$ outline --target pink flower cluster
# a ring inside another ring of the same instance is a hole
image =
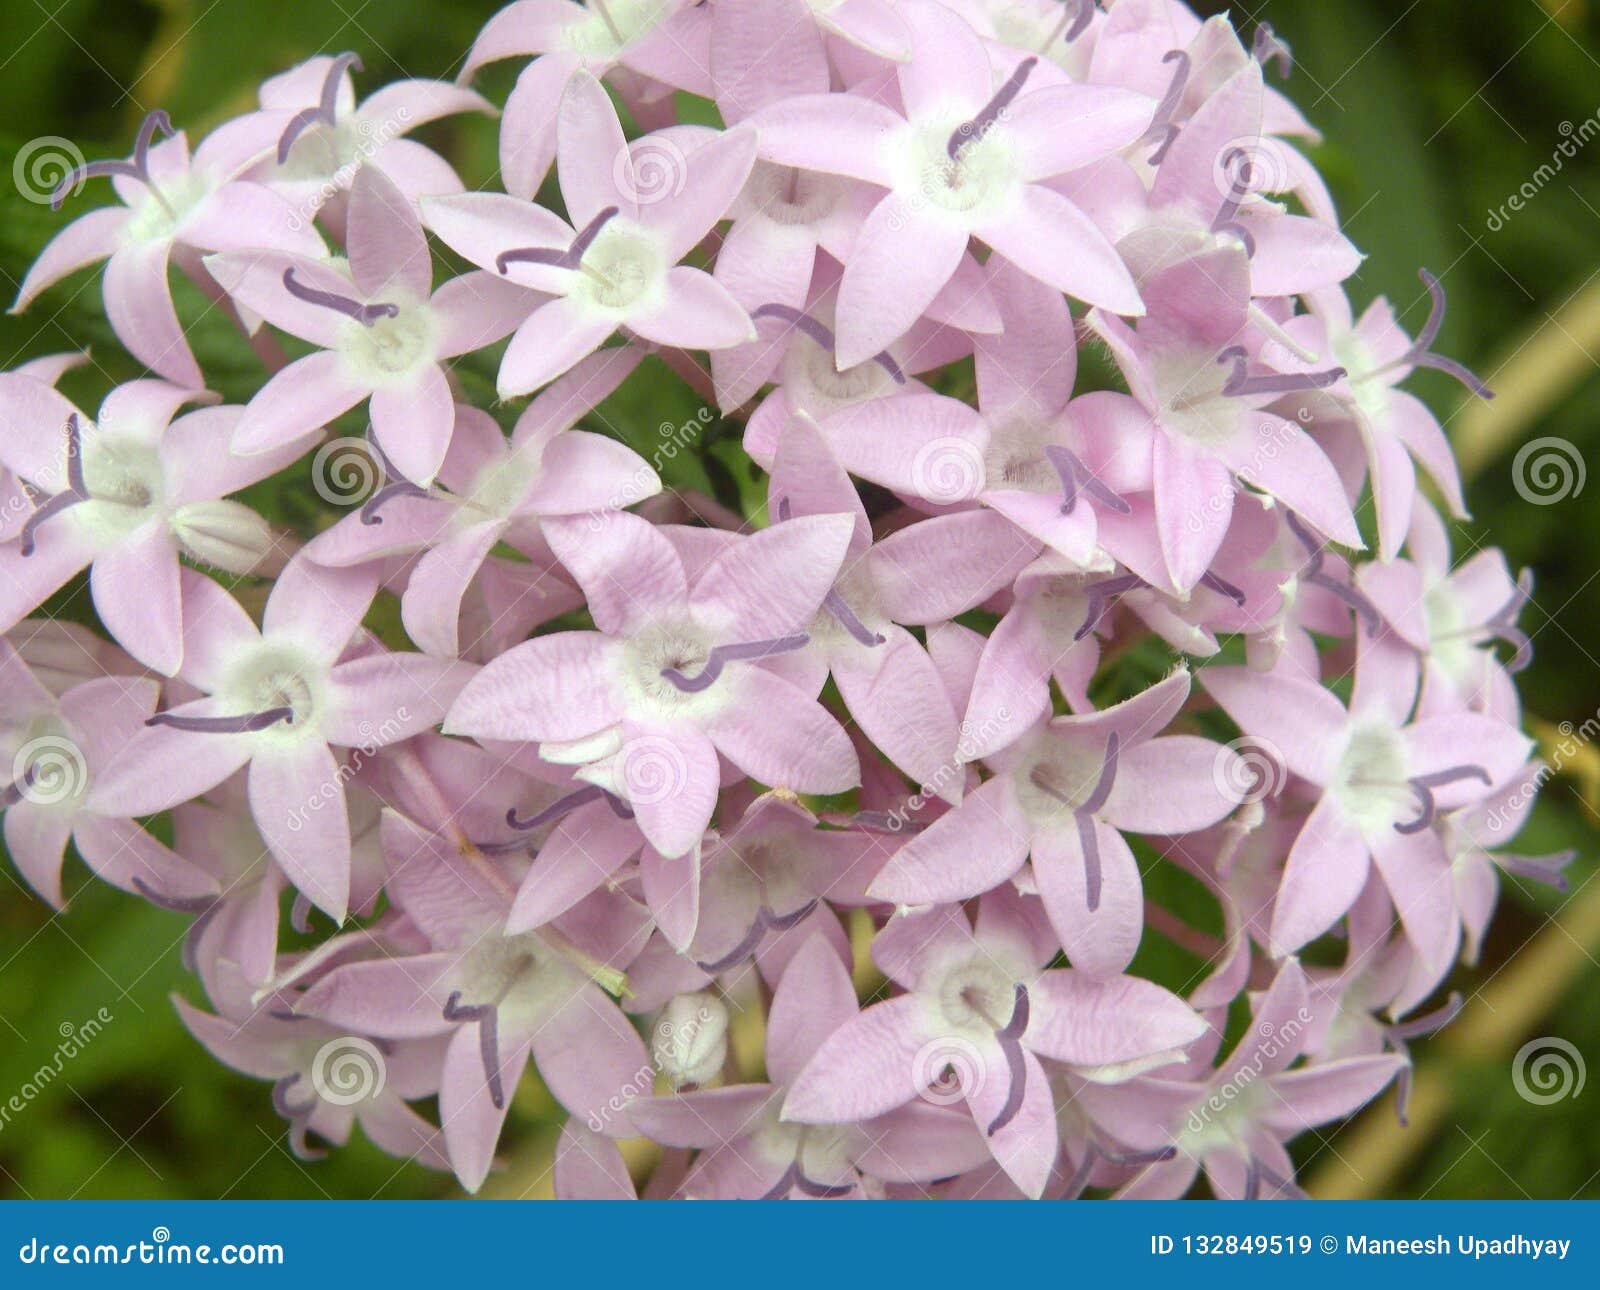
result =
[[[1537,778],[1511,677],[1530,653],[1516,618],[1531,588],[1491,549],[1453,567],[1442,509],[1463,515],[1459,479],[1440,423],[1401,383],[1420,366],[1478,379],[1434,350],[1445,292],[1412,336],[1382,299],[1355,315],[1341,286],[1361,263],[1301,145],[1316,134],[1267,77],[1290,70],[1286,45],[1164,0],[518,0],[482,30],[458,84],[404,80],[356,101],[356,56],[318,57],[262,85],[259,107],[190,146],[153,112],[127,159],[87,164],[59,194],[108,176],[119,200],[69,223],[34,264],[17,304],[102,259],[108,321],[151,376],[112,389],[93,417],[54,388],[72,358],[40,360],[0,377],[0,615],[5,844],[28,883],[58,905],[68,841],[100,878],[194,918],[186,946],[214,1010],[177,1003],[193,1034],[224,1063],[269,1081],[297,1152],[351,1132],[480,1187],[529,1065],[568,1114],[554,1166],[560,1195],[635,1195],[618,1141],[647,1137],[662,1148],[645,1194],[716,1197],[1183,1195],[1202,1170],[1217,1196],[1294,1195],[1293,1138],[1354,1111],[1409,1068],[1406,1043],[1454,1015],[1429,1001],[1457,960],[1475,957],[1504,871],[1559,882],[1561,861],[1492,853],[1524,820]],[[735,419],[767,495],[749,516],[663,491],[655,462],[581,423],[651,356]],[[365,404],[380,488],[314,536],[277,533],[236,494],[304,467],[337,417]],[[491,106],[465,83],[487,62],[530,56],[500,117],[500,193],[473,192],[408,129]],[[236,323],[268,374],[245,406],[219,405],[184,336],[168,284],[174,266]],[[496,408],[531,395],[509,432],[464,396],[451,364],[505,340]],[[105,635],[31,615],[83,570]],[[1158,941],[1205,959],[1178,994],[1133,971]],[[1144,892],[1154,875],[1215,917],[1197,928]],[[1117,379],[1080,389],[1079,347]],[[428,236],[474,268],[446,278]],[[170,811],[170,846],[139,821]]]

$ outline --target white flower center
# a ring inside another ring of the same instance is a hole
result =
[[[1397,821],[1415,813],[1417,806],[1416,794],[1409,784],[1405,748],[1399,730],[1391,724],[1372,721],[1354,728],[1337,764],[1331,789],[1346,812],[1366,834],[1390,827]]]
[[[399,303],[399,312],[393,317],[380,316],[368,325],[353,319],[346,325],[342,339],[342,352],[347,366],[361,382],[374,385],[408,384],[418,371],[435,360],[436,350],[430,313],[426,306]]]
[[[574,277],[571,294],[602,312],[623,316],[638,308],[647,307],[661,296],[668,267],[659,236],[642,226],[617,216],[606,223],[584,254]]]
[[[1002,211],[1014,197],[1019,184],[1014,156],[1000,125],[968,138],[952,159],[947,148],[952,134],[966,123],[962,116],[952,114],[919,127],[909,144],[896,187],[935,207],[973,225]]]
[[[788,226],[806,226],[816,223],[831,213],[840,204],[844,189],[841,181],[835,177],[817,172],[810,172],[765,161],[757,161],[741,195],[741,205],[747,211],[761,214],[776,223]]]

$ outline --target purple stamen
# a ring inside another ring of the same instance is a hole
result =
[[[957,160],[962,149],[970,143],[982,139],[1021,91],[1029,74],[1039,59],[1031,56],[1019,64],[1012,74],[976,116],[958,126],[951,134],[947,143],[947,154],[952,161]]]
[[[318,1103],[315,1095],[307,1102],[298,1107],[289,1101],[289,1091],[301,1078],[301,1073],[295,1072],[276,1081],[272,1086],[271,1101],[276,1112],[286,1120],[295,1121],[309,1113]]]
[[[1268,1167],[1253,1161],[1252,1166],[1260,1181],[1265,1183],[1273,1189],[1274,1194],[1297,1200],[1310,1200],[1309,1194],[1290,1179],[1284,1178]]]
[[[361,524],[365,526],[377,526],[384,522],[379,512],[389,501],[401,496],[414,496],[424,498],[431,496],[428,491],[406,479],[394,467],[375,440],[369,436],[366,446],[388,482],[372,494],[361,507],[359,514]]]
[[[1512,596],[1485,624],[1493,639],[1501,639],[1514,646],[1515,653],[1506,666],[1513,675],[1519,673],[1532,663],[1532,650],[1531,637],[1514,622],[1531,596],[1534,584],[1532,569],[1524,569],[1519,575]]]
[[[1199,584],[1232,600],[1241,608],[1246,603],[1247,597],[1241,589],[1212,572],[1208,571],[1200,577]]]
[[[1061,1199],[1069,1200],[1078,1199],[1086,1189],[1099,1155],[1098,1147],[1092,1142],[1086,1144],[1083,1156],[1061,1194]]]
[[[1464,997],[1458,992],[1453,992],[1445,1004],[1433,1012],[1418,1018],[1391,1026],[1388,1032],[1393,1039],[1409,1040],[1434,1034],[1455,1019],[1464,1007]]]
[[[1443,323],[1447,300],[1443,287],[1432,273],[1424,268],[1419,270],[1419,276],[1430,296],[1430,316],[1407,353],[1384,368],[1409,364],[1441,371],[1454,377],[1480,398],[1490,400],[1496,396],[1468,367],[1458,361],[1432,352],[1431,347]]]
[[[1118,767],[1120,736],[1115,730],[1108,735],[1104,761],[1099,779],[1090,796],[1079,809],[1083,814],[1093,814],[1102,809],[1108,800],[1113,787]]]
[[[253,713],[230,716],[205,717],[183,716],[167,712],[156,713],[145,721],[146,726],[165,726],[190,733],[243,734],[260,732],[280,723],[293,724],[293,708],[284,706]]]
[[[291,908],[290,922],[293,930],[302,935],[310,934],[312,929],[309,920],[312,907],[309,898],[302,892],[297,892]]]
[[[1224,154],[1221,161],[1224,169],[1231,172],[1229,190],[1211,225],[1212,233],[1218,232],[1233,224],[1243,201],[1251,193],[1255,175],[1254,166],[1247,151],[1240,147],[1234,147]]]
[[[1125,574],[1087,585],[1084,589],[1088,602],[1086,620],[1074,634],[1074,641],[1082,640],[1094,630],[1112,604],[1125,593],[1146,584],[1136,574]]]
[[[866,831],[891,834],[898,834],[904,832],[920,832],[927,826],[908,819],[896,812],[882,811],[860,811],[852,819],[853,826]]]
[[[1010,1080],[1006,1101],[986,1130],[987,1136],[992,1136],[1012,1121],[1021,1109],[1025,1092],[1027,1070],[1021,1040],[1029,1021],[1030,1007],[1027,989],[1023,983],[1016,983],[1012,1015],[1005,1026],[995,1032],[996,1039],[1005,1057],[1010,1074]]]
[[[1413,777],[1407,781],[1419,799],[1420,813],[1415,820],[1395,823],[1394,827],[1397,832],[1407,835],[1418,833],[1430,827],[1435,819],[1437,809],[1433,789],[1471,778],[1479,779],[1487,787],[1492,787],[1493,782],[1489,774],[1483,767],[1469,764],[1453,767],[1426,775]]]
[[[1077,455],[1062,445],[1049,445],[1044,448],[1044,454],[1062,482],[1063,498],[1060,514],[1069,515],[1075,510],[1079,492],[1084,491],[1107,507],[1121,514],[1132,514],[1131,505],[1099,480],[1087,467]]]
[[[1492,860],[1508,873],[1548,885],[1559,891],[1566,892],[1570,887],[1570,882],[1561,871],[1576,858],[1577,851],[1567,851],[1543,857],[1526,857],[1508,854],[1496,854],[1491,856]]]
[[[812,1180],[797,1166],[793,1187],[810,1197],[816,1199],[829,1199],[841,1197],[850,1193],[855,1189],[854,1184],[843,1184],[827,1185]]]
[[[1252,46],[1252,57],[1264,67],[1271,61],[1276,61],[1280,79],[1287,79],[1291,73],[1293,64],[1290,46],[1278,37],[1269,23],[1260,22],[1254,32]]]
[[[886,642],[886,637],[867,628],[854,613],[836,589],[830,589],[823,601],[823,605],[849,634],[862,645],[870,647],[881,645]]]
[[[307,303],[330,309],[345,315],[370,328],[380,317],[394,318],[401,312],[396,304],[383,302],[365,304],[333,292],[327,292],[306,286],[295,278],[293,266],[284,270],[282,281],[285,288],[294,297]]]
[[[634,813],[622,799],[597,785],[590,785],[575,790],[530,818],[524,819],[518,816],[514,808],[507,809],[506,818],[508,826],[519,831],[531,831],[566,815],[584,805],[603,797],[619,819],[634,819]],[[501,844],[508,850],[521,850],[525,843]]]
[[[777,318],[805,335],[829,354],[836,353],[836,336],[826,325],[802,311],[773,301],[757,307],[751,314],[753,320],[769,317]],[[907,379],[903,370],[886,349],[873,356],[872,360],[880,365],[897,384],[905,384]]]
[[[1124,1153],[1112,1151],[1103,1147],[1096,1148],[1109,1163],[1124,1167],[1142,1167],[1150,1164],[1164,1163],[1175,1158],[1177,1154],[1176,1148],[1170,1145],[1165,1147]]]
[[[505,276],[511,263],[533,263],[571,271],[579,270],[584,255],[609,221],[619,214],[619,208],[613,205],[602,209],[575,237],[572,243],[565,249],[532,247],[511,249],[496,255],[496,269]]]
[[[727,662],[750,661],[800,649],[809,643],[810,636],[804,632],[768,640],[717,646],[710,651],[700,672],[691,679],[677,668],[662,668],[660,675],[671,682],[678,690],[687,693],[699,693],[709,688],[719,677]]]
[[[154,193],[148,173],[149,150],[157,130],[170,137],[173,132],[169,118],[163,110],[155,109],[146,115],[141,124],[130,160],[100,160],[79,165],[66,173],[57,186],[50,203],[53,210],[59,210],[70,192],[88,178],[122,176],[138,180]]]
[[[1068,0],[1068,4],[1076,4],[1076,11],[1071,20],[1071,24],[1064,33],[1064,39],[1069,43],[1075,41],[1088,27],[1092,21],[1096,10],[1095,0]]]
[[[1159,166],[1180,130],[1171,120],[1182,98],[1190,71],[1190,59],[1184,50],[1173,49],[1163,56],[1163,62],[1173,62],[1177,64],[1164,95],[1155,112],[1146,140],[1159,136],[1159,142],[1149,158],[1149,164]]]
[[[461,991],[453,991],[443,1007],[443,1019],[452,1022],[474,1022],[478,1025],[481,1060],[487,1077],[492,1103],[497,1110],[505,1108],[505,1094],[501,1076],[497,1034],[497,1008],[494,1004],[464,1005],[460,1003]]]
[[[223,902],[217,897],[182,898],[169,896],[156,890],[138,876],[133,876],[131,885],[151,903],[171,912],[193,915],[194,920],[186,931],[182,942],[181,957],[187,971],[195,971],[198,960],[197,950],[199,939],[221,908]]]
[[[339,55],[334,59],[322,85],[319,104],[302,110],[291,119],[280,137],[277,148],[277,161],[280,166],[285,163],[295,142],[304,131],[319,122],[332,126],[336,123],[338,91],[343,74],[351,68],[358,72],[365,71],[358,54],[347,52]]]
[[[36,529],[49,519],[74,505],[90,499],[82,468],[80,428],[76,412],[70,413],[65,424],[67,489],[40,503],[36,500],[36,508],[24,524],[20,534],[20,556],[30,557],[36,548]]]
[[[1376,607],[1364,594],[1323,572],[1326,554],[1323,544],[1291,511],[1285,511],[1286,523],[1296,538],[1310,554],[1310,559],[1299,574],[1300,580],[1324,589],[1347,605],[1364,621],[1370,635],[1376,635],[1381,625],[1381,615]]]
[[[697,962],[697,967],[711,975],[716,975],[744,959],[758,946],[768,930],[780,932],[792,929],[812,913],[819,903],[818,898],[812,898],[788,914],[776,915],[765,905],[759,906],[751,926],[735,948],[717,960],[709,962]]]
[[[764,1200],[774,1200],[786,1198],[789,1192],[795,1187],[800,1171],[798,1161],[792,1161],[776,1183],[760,1198]]]
[[[1327,388],[1345,377],[1347,373],[1343,366],[1316,372],[1272,374],[1249,376],[1248,371],[1249,358],[1243,346],[1235,344],[1218,355],[1218,364],[1233,363],[1233,369],[1224,384],[1222,394],[1231,397],[1250,397],[1260,395],[1275,395]]]

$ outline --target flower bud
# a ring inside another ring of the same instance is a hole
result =
[[[653,1036],[653,1054],[658,1068],[675,1088],[706,1083],[719,1073],[726,1059],[729,1016],[725,1003],[716,995],[706,992],[678,995],[668,1003],[656,1023]]]
[[[171,519],[172,532],[188,554],[199,562],[237,574],[245,574],[254,570],[272,549],[271,529],[262,518],[245,505],[229,500],[207,500],[186,505],[174,513]]]

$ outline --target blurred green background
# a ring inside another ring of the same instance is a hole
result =
[[[1570,896],[1509,886],[1479,969],[1457,973],[1469,1010],[1437,1043],[1422,1043],[1413,1127],[1400,1133],[1387,1098],[1356,1123],[1298,1146],[1313,1193],[1446,1197],[1600,1197],[1600,1091],[1535,1106],[1515,1092],[1511,1056],[1530,1038],[1558,1035],[1600,1061],[1600,883],[1595,883],[1600,752],[1562,734],[1600,713],[1600,587],[1600,482],[1553,505],[1530,505],[1512,486],[1512,460],[1522,442],[1553,434],[1590,456],[1600,434],[1600,120],[1600,13],[1590,0],[1270,0],[1232,10],[1241,30],[1269,20],[1298,56],[1287,91],[1327,138],[1313,154],[1335,193],[1349,234],[1370,256],[1348,289],[1357,306],[1387,293],[1413,332],[1427,314],[1416,268],[1426,264],[1446,282],[1451,304],[1439,349],[1470,362],[1502,395],[1491,408],[1467,407],[1448,378],[1423,372],[1413,386],[1446,421],[1470,472],[1471,521],[1457,547],[1488,534],[1540,580],[1527,617],[1538,658],[1521,680],[1531,722],[1561,763],[1518,850],[1580,849]],[[409,1197],[456,1194],[450,1180],[392,1161],[359,1139],[315,1165],[291,1157],[264,1086],[221,1068],[188,1037],[167,1001],[173,989],[200,999],[177,954],[183,921],[72,874],[70,910],[55,918],[6,869],[0,880],[0,1104],[53,1057],[63,1034],[105,1009],[113,1018],[22,1111],[0,1122],[0,1194],[42,1197]],[[360,92],[401,75],[452,77],[477,28],[497,6],[489,0],[0,0],[0,293],[11,299],[30,260],[63,222],[106,196],[94,184],[61,215],[21,197],[9,178],[17,152],[42,135],[70,137],[90,157],[123,155],[144,111],[162,105],[193,139],[251,105],[259,80],[313,53],[356,50],[366,62]],[[81,274],[52,290],[25,316],[0,318],[0,370],[35,355],[92,345],[99,365],[119,379],[134,375],[103,323],[95,274]],[[516,1102],[505,1139],[513,1193],[542,1189],[552,1106],[531,1080]],[[692,414],[697,402],[660,369],[607,417],[640,437]],[[419,132],[453,159],[469,186],[488,184],[494,172],[494,124],[457,118]],[[230,399],[247,398],[256,368],[237,337],[204,326],[192,337],[204,367]],[[677,484],[729,494],[732,435],[711,435],[709,463],[679,458]],[[295,489],[252,498],[282,524],[307,523]],[[81,405],[95,407],[106,378],[95,371],[63,383]],[[500,102],[517,64],[490,69],[480,84]],[[84,599],[69,589],[58,604],[76,617]],[[1528,184],[1534,195],[1493,219]]]

